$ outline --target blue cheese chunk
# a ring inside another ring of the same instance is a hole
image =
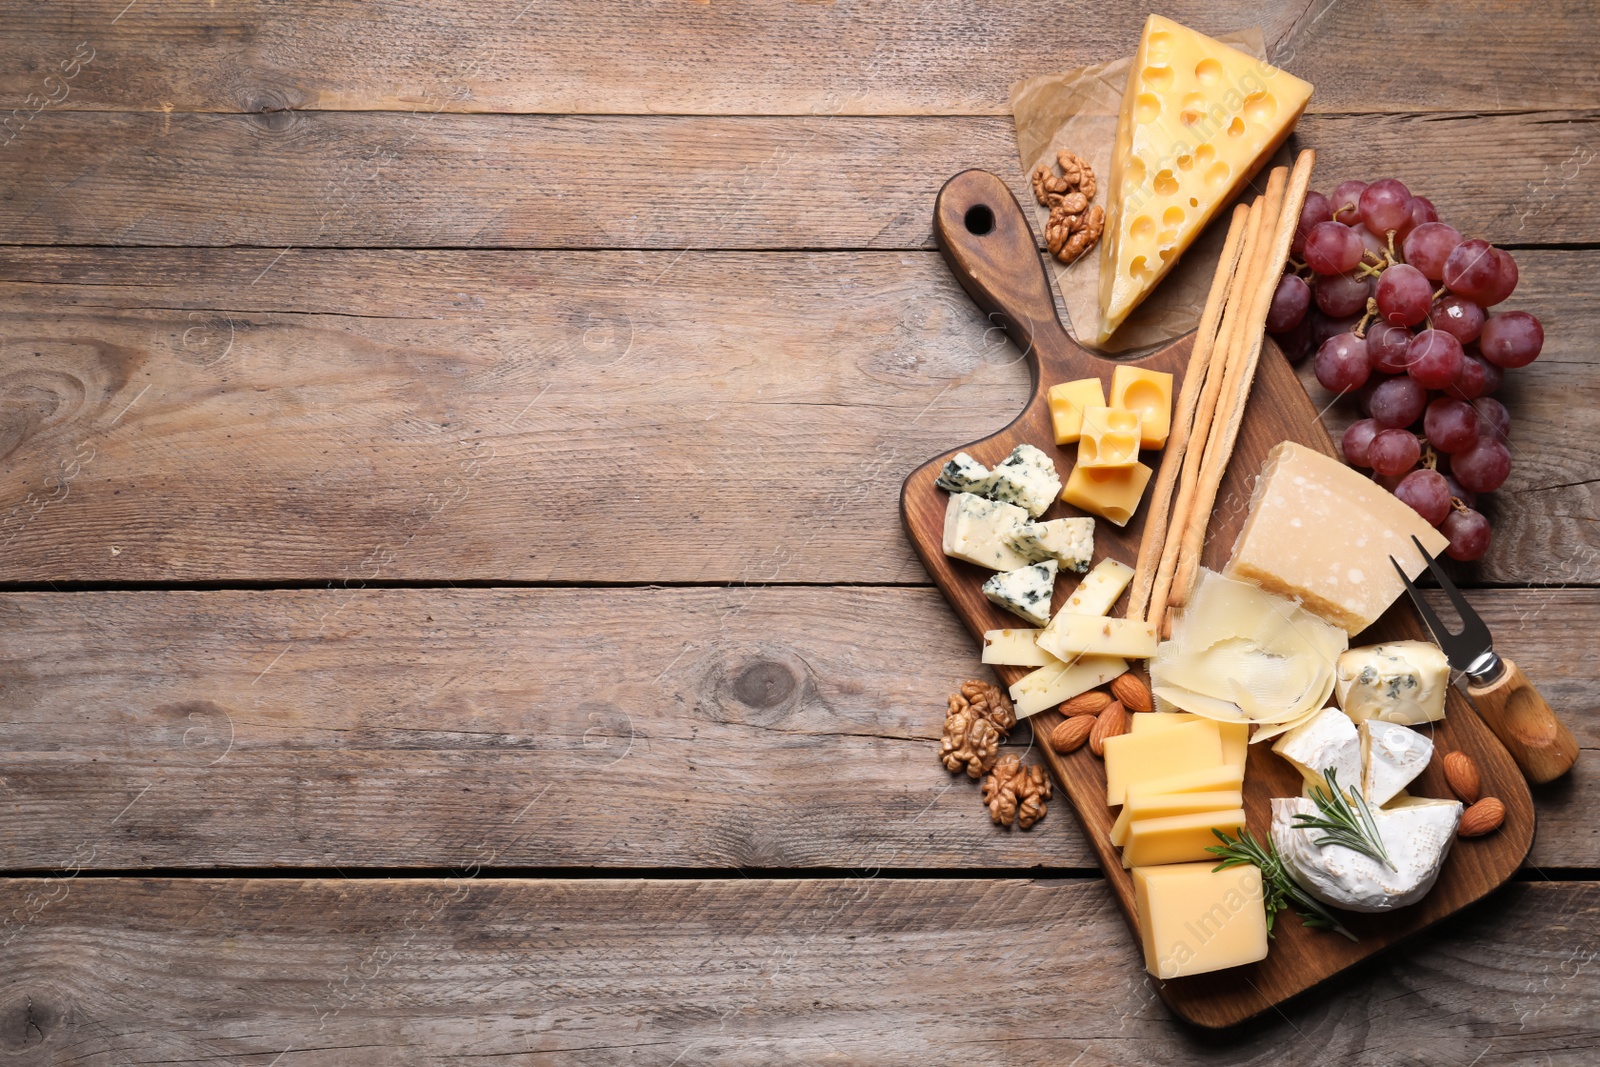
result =
[[[1009,571],[1028,566],[1032,562],[1011,547],[1008,538],[1029,517],[1022,508],[1007,503],[992,501],[970,493],[957,493],[950,496],[945,520],[942,547],[946,555],[997,571]]]
[[[1351,719],[1359,723],[1370,720],[1412,725],[1445,718],[1446,691],[1449,679],[1449,664],[1444,654],[1436,645],[1423,641],[1402,641],[1351,649],[1341,654],[1337,660],[1335,694],[1340,706]]]
[[[993,471],[993,484],[987,495],[995,500],[1019,505],[1035,518],[1043,514],[1060,494],[1062,486],[1052,461],[1045,453],[1030,444],[1020,444]]]
[[[1011,543],[1019,552],[1033,560],[1055,559],[1061,567],[1080,573],[1087,571],[1093,554],[1094,518],[1083,517],[1024,523],[1012,536]]]
[[[1054,585],[1058,567],[1057,561],[1050,560],[994,575],[983,584],[982,591],[991,602],[1038,626],[1042,626],[1049,622]]]
[[[944,465],[936,482],[939,487],[953,493],[968,493],[986,495],[994,483],[994,473],[964,452],[959,452]]]

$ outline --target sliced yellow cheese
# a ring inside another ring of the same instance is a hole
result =
[[[1051,415],[1056,444],[1063,445],[1077,442],[1080,436],[1084,409],[1091,407],[1106,407],[1106,398],[1100,379],[1089,378],[1051,386],[1047,393],[1047,400]]]
[[[1130,716],[1130,732],[1135,734],[1167,728],[1198,720],[1201,717],[1185,712],[1170,713],[1156,712],[1135,713]]]
[[[1131,658],[1147,658],[1155,654],[1159,641],[1155,626],[1141,619],[1130,620],[1078,615],[1060,611],[1041,632],[1036,640],[1040,648],[1063,661],[1086,655],[1117,656]]]
[[[1086,655],[1075,658],[1058,666],[1044,666],[1030,673],[1011,686],[1009,692],[1019,719],[1028,717],[1098,686],[1105,684],[1128,670],[1127,661],[1119,657]]]
[[[1212,861],[1132,869],[1135,904],[1147,971],[1163,980],[1235,967],[1264,959],[1269,949],[1262,877],[1259,868],[1248,864],[1214,872]]]
[[[1077,459],[1079,467],[1098,469],[1128,468],[1137,462],[1141,438],[1141,417],[1139,413],[1111,407],[1091,407],[1084,410]]]
[[[1218,722],[1223,748],[1224,763],[1244,768],[1250,737],[1248,723],[1238,722]],[[1186,712],[1167,713],[1161,712],[1136,713],[1131,716],[1131,732],[1151,731],[1168,728],[1197,720],[1202,717]]]
[[[1130,583],[1134,574],[1133,568],[1113,559],[1107,558],[1100,561],[1084,578],[1062,607],[1061,613],[1077,615],[1102,616],[1108,614],[1113,606]]]
[[[1061,495],[1065,502],[1104,518],[1118,526],[1125,526],[1134,513],[1153,472],[1148,465],[1136,462],[1128,467],[1103,468],[1085,467],[1077,463],[1070,473]]]
[[[1036,639],[1041,629],[1019,628],[1006,628],[986,631],[983,638],[982,661],[987,664],[1022,666],[1061,666],[1061,662],[1037,646]]]
[[[1170,431],[1173,377],[1172,373],[1153,371],[1127,366],[1116,366],[1112,375],[1110,406],[1138,413],[1141,417],[1141,447],[1145,449],[1160,449],[1164,447]]]
[[[1124,804],[1109,834],[1110,843],[1119,847],[1126,843],[1128,825],[1140,819],[1157,818],[1201,812],[1226,811],[1242,807],[1242,793],[1238,790],[1217,790],[1191,793],[1154,794],[1137,798]]]
[[[1145,797],[1178,793],[1243,789],[1244,768],[1224,763],[1196,770],[1177,772],[1173,774],[1140,782],[1127,788],[1124,802],[1134,801]]]
[[[1205,850],[1220,843],[1213,830],[1221,830],[1236,838],[1245,821],[1245,814],[1242,808],[1225,811],[1208,811],[1164,817],[1134,820],[1129,827],[1123,853],[1123,865],[1127,867],[1165,864],[1204,860],[1213,855]]]
[[[1224,768],[1220,736],[1217,724],[1209,720],[1202,720],[1169,729],[1135,735],[1130,733],[1106,739],[1103,748],[1107,787],[1107,802],[1111,807],[1123,804],[1130,788],[1186,773]]]
[[[1312,94],[1311,84],[1161,16],[1148,18],[1124,91],[1109,181],[1109,204],[1101,243],[1099,321],[1091,342],[1102,345],[1150,292],[1223,205],[1232,201],[1250,178],[1287,137]]]
[[[1224,573],[1291,600],[1354,636],[1375,621],[1405,589],[1391,557],[1414,579],[1426,565],[1410,538],[1415,535],[1429,555],[1438,555],[1449,541],[1405,503],[1361,473],[1332,458],[1290,441],[1273,447],[1257,480],[1248,516]]]

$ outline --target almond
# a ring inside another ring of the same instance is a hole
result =
[[[1505,807],[1499,799],[1492,797],[1486,797],[1469,806],[1462,816],[1458,831],[1460,837],[1476,837],[1492,832],[1501,826],[1505,817]]]
[[[1464,752],[1455,751],[1444,754],[1441,763],[1449,787],[1462,802],[1472,806],[1479,800],[1481,789],[1480,776],[1476,765],[1472,758]]]
[[[1090,690],[1071,698],[1060,705],[1059,710],[1062,715],[1070,717],[1081,715],[1096,715],[1112,702],[1112,697],[1101,690]]]
[[[1103,758],[1105,740],[1126,733],[1130,725],[1127,713],[1120,702],[1114,701],[1105,706],[1096,718],[1089,736],[1089,745],[1094,754]]]
[[[1110,684],[1111,693],[1128,710],[1134,712],[1149,712],[1153,710],[1151,693],[1142,680],[1133,673],[1129,672],[1118,676]]]
[[[1049,744],[1054,751],[1064,755],[1077,750],[1086,742],[1098,719],[1088,715],[1080,715],[1065,719],[1056,725],[1049,735]]]

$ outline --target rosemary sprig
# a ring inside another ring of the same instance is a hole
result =
[[[1237,841],[1220,829],[1213,828],[1213,833],[1222,842],[1221,846],[1209,846],[1207,850],[1223,859],[1212,871],[1218,871],[1244,864],[1253,864],[1262,872],[1268,934],[1273,937],[1274,918],[1279,911],[1292,907],[1307,928],[1331,930],[1354,942],[1359,939],[1346,928],[1318,901],[1308,895],[1288,873],[1270,839],[1265,846],[1255,840],[1248,828],[1241,828]]]
[[[1313,786],[1310,794],[1320,814],[1299,813],[1295,815],[1295,827],[1324,831],[1324,835],[1312,842],[1319,846],[1337,844],[1379,861],[1391,870],[1396,870],[1386,851],[1369,806],[1358,789],[1348,795],[1338,787],[1335,769],[1330,768],[1323,772],[1327,787]]]

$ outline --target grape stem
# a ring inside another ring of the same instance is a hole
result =
[[[1391,228],[1387,233],[1388,256],[1390,261],[1391,266],[1401,261],[1401,257],[1396,251],[1394,242],[1397,231]]]
[[[1462,512],[1466,512],[1470,510],[1463,500],[1458,497],[1452,496],[1450,499],[1450,505],[1452,509]]]
[[[1425,435],[1419,435],[1419,443],[1422,447],[1420,460],[1423,467],[1429,470],[1437,470],[1439,457],[1437,452],[1428,440]]]
[[[1359,338],[1364,338],[1367,327],[1373,318],[1378,315],[1378,309],[1375,298],[1369,297],[1367,301],[1366,312],[1358,323],[1350,332]]]
[[[1449,290],[1448,285],[1441,285],[1440,289],[1439,289],[1433,293],[1432,300],[1436,301],[1445,295]]]

